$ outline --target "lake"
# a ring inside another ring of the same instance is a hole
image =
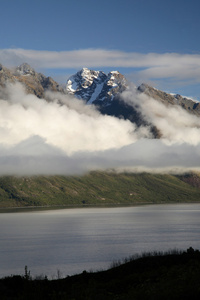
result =
[[[109,268],[112,262],[133,255],[133,254],[157,250],[181,249],[185,250],[190,247],[196,249],[200,249],[200,204],[180,204],[166,205],[148,205],[129,207],[95,208],[83,208],[65,209],[19,212],[12,212],[0,213],[0,277],[15,274],[23,275],[25,264],[30,271],[32,276],[39,275],[47,275],[49,279],[56,278],[58,274],[64,276],[80,273],[84,270],[91,271]]]

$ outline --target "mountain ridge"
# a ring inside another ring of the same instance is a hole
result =
[[[152,138],[160,138],[162,134],[159,128],[158,128],[148,120],[138,106],[124,101],[122,94],[125,91],[129,91],[130,85],[124,76],[117,71],[110,71],[107,75],[101,71],[95,71],[84,68],[79,71],[68,79],[66,85],[66,91],[73,95],[79,99],[83,99],[88,104],[94,104],[100,112],[101,114],[106,115],[114,116],[121,119],[129,120],[138,127],[144,126],[149,128]],[[180,107],[189,113],[198,117],[200,116],[200,105],[198,101],[179,95],[174,95],[161,91],[144,83],[137,87],[134,87],[136,96],[139,96],[143,94],[148,97],[152,98],[168,107]],[[96,93],[97,89],[99,93]]]
[[[176,105],[180,106],[185,110],[188,112],[198,116],[200,116],[200,103],[188,97],[189,98],[176,94],[167,93],[163,91],[162,91],[143,83],[137,89],[139,92],[144,93],[148,96],[166,105]]]
[[[45,91],[50,90],[54,92],[60,92],[64,93],[64,89],[54,80],[50,77],[47,77],[41,73],[38,73],[31,67],[26,63],[24,63],[19,66],[11,70],[8,69],[0,64],[0,86],[1,88],[5,88],[6,84],[11,83],[13,84],[18,82],[22,84],[25,88],[26,92],[32,94],[36,95],[39,98],[45,98]]]
[[[149,120],[138,105],[133,105],[122,98],[123,92],[130,90],[130,85],[126,78],[119,71],[110,71],[107,75],[102,71],[96,71],[85,68],[82,69],[68,79],[66,83],[66,87],[62,88],[59,84],[50,77],[45,76],[41,73],[37,73],[31,66],[26,63],[24,63],[19,66],[11,70],[8,69],[0,65],[0,86],[2,90],[5,87],[7,82],[14,83],[19,82],[24,86],[27,93],[33,94],[40,98],[46,99],[47,101],[51,101],[46,94],[46,91],[58,92],[64,95],[72,95],[77,98],[85,101],[89,105],[93,104],[101,114],[112,116],[122,119],[128,120],[135,124],[137,128],[144,127],[148,127],[149,134],[149,138],[160,138],[162,134],[161,130]],[[169,107],[180,107],[189,113],[198,117],[200,116],[200,103],[189,98],[184,97],[180,95],[173,95],[162,91],[144,83],[139,86],[134,88],[136,96],[144,95],[147,96],[146,100],[147,102],[149,97]]]
[[[0,87],[4,88],[7,83],[13,83],[20,82],[25,88],[26,92],[36,95],[39,98],[45,98],[45,93],[48,89],[53,92],[60,92],[63,94],[74,95],[76,98],[85,100],[87,104],[94,104],[101,113],[115,116],[121,118],[128,119],[139,125],[146,122],[140,120],[142,117],[140,113],[122,100],[121,95],[122,92],[127,90],[130,86],[128,80],[119,71],[110,71],[107,75],[102,71],[89,70],[88,68],[83,68],[67,80],[65,88],[61,87],[54,79],[41,73],[36,72],[31,66],[26,63],[24,63],[10,70],[0,64]],[[188,112],[197,116],[200,116],[200,103],[192,99],[182,96],[178,94],[174,95],[157,89],[143,82],[140,86],[136,87],[137,93],[146,95],[166,105],[176,105],[181,107]]]
[[[106,75],[103,71],[99,71],[89,70],[88,68],[84,68],[79,71],[68,79],[66,85],[66,89],[68,93],[85,100],[89,104],[99,104],[99,101],[105,102],[104,106],[110,105],[113,99],[119,97],[121,93],[129,88],[129,83],[125,77],[120,72],[116,71],[111,71]],[[199,102],[187,97],[182,96],[178,94],[174,94],[165,92],[151,86],[145,83],[143,83],[136,88],[139,93],[143,93],[165,104],[179,105],[188,111],[198,115],[200,114],[199,110],[200,108]],[[102,88],[98,94],[97,94],[95,98],[92,94],[96,89],[92,89],[93,85],[102,85],[106,85],[107,84],[110,88],[105,89],[106,92],[102,92]],[[109,97],[104,94],[108,91],[110,92]]]

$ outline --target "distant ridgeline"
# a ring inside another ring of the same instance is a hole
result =
[[[66,88],[61,87],[55,80],[40,73],[38,73],[30,66],[26,62],[12,70],[10,70],[1,65],[0,66],[0,86],[5,87],[6,83],[14,83],[19,82],[23,84],[27,92],[35,95],[39,98],[46,98],[45,93],[48,89],[53,92],[59,92],[63,94],[73,95],[79,99],[83,99],[89,104],[95,104],[101,113],[127,119],[139,126],[144,125],[152,126],[152,131],[156,137],[159,137],[159,129],[147,122],[141,113],[136,107],[122,101],[120,96],[122,92],[129,89],[129,84],[126,78],[117,71],[111,71],[107,76],[104,72],[91,70],[84,68],[68,79],[66,84]],[[156,89],[146,84],[142,84],[137,88],[135,88],[136,93],[140,94],[144,94],[168,106],[180,106],[191,114],[200,116],[200,107],[199,102],[193,100],[179,95],[172,95]]]

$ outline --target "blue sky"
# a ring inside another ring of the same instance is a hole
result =
[[[72,74],[83,67],[105,71],[118,70],[128,77],[132,81],[137,84],[147,82],[166,91],[178,93],[200,99],[200,41],[199,37],[200,27],[199,13],[200,9],[200,2],[196,0],[170,0],[166,1],[160,0],[124,0],[120,1],[106,0],[97,1],[91,0],[38,0],[33,1],[23,0],[0,0],[1,8],[0,28],[1,34],[0,62],[7,67],[15,66],[25,61],[33,66],[36,70],[63,82]]]

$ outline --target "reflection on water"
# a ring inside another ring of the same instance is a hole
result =
[[[154,205],[130,207],[106,208],[88,208],[33,211],[28,212],[4,213],[0,214],[0,277],[13,274],[24,274],[24,268],[26,264],[30,270],[32,275],[46,274],[50,278],[56,275],[58,269],[64,276],[82,272],[84,270],[95,270],[109,267],[113,260],[121,259],[134,254],[147,251],[177,249],[186,249],[191,246],[196,249],[200,249],[200,204],[179,204],[177,205]]]

